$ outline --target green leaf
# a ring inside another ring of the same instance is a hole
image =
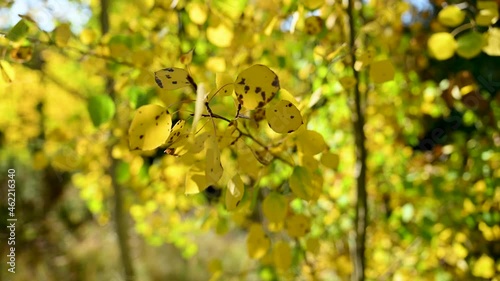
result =
[[[18,41],[24,38],[27,34],[29,30],[29,26],[27,24],[25,20],[21,19],[8,33],[6,36],[6,38],[12,41]]]
[[[88,102],[88,110],[92,121],[94,126],[97,127],[104,123],[108,121],[114,116],[115,112],[115,105],[113,101],[109,96],[105,95],[95,95],[90,98]]]
[[[469,32],[461,36],[457,40],[457,49],[456,51],[458,55],[467,59],[470,59],[480,54],[482,49],[484,45],[484,39],[482,34],[477,32]]]

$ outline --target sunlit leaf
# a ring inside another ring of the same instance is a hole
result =
[[[189,2],[186,6],[186,10],[188,14],[191,21],[199,25],[203,25],[206,21],[208,16],[208,8],[206,4],[194,2]]]
[[[491,278],[495,275],[495,264],[494,260],[490,257],[484,254],[474,263],[474,264],[472,268],[472,274],[477,277],[486,278],[486,279]]]
[[[192,80],[188,73],[185,69],[173,67],[171,68],[166,68],[155,72],[155,81],[159,87],[168,90],[174,90],[189,86]]]
[[[185,190],[185,194],[188,195],[196,194],[206,189],[209,185],[206,181],[206,174],[195,165],[193,165],[186,174]]]
[[[86,45],[90,45],[91,44],[96,40],[97,36],[96,32],[92,29],[88,28],[86,28],[82,30],[79,37],[81,42]]]
[[[208,41],[214,45],[218,47],[224,48],[230,46],[234,37],[233,30],[224,24],[220,23],[220,24],[216,26],[212,26],[208,27],[206,32]]]
[[[466,14],[465,12],[461,10],[458,6],[454,5],[448,5],[439,12],[438,17],[439,22],[444,25],[450,27],[455,27],[459,25],[464,21]]]
[[[329,168],[333,170],[336,170],[339,164],[339,161],[340,159],[338,154],[335,154],[328,151],[322,153],[321,160],[320,160],[322,165]]]
[[[151,150],[156,148],[165,143],[169,136],[171,131],[172,123],[171,116],[167,109],[158,105],[151,104],[140,107],[135,114],[129,129],[129,145],[132,150]]]
[[[446,32],[440,32],[432,34],[428,41],[427,45],[431,56],[432,56],[438,60],[447,60],[453,56],[457,47],[457,43],[454,38],[450,33]]]
[[[0,60],[0,72],[2,73],[2,77],[5,82],[10,83],[15,79],[15,72],[14,70],[8,61],[4,60]]]
[[[491,28],[488,30],[487,37],[487,45],[483,47],[483,51],[487,54],[491,56],[500,56],[500,28]]]
[[[189,133],[184,129],[185,125],[185,120],[178,120],[175,125],[174,125],[168,138],[165,144],[166,144],[168,148],[175,148],[184,145],[188,140]]]
[[[229,74],[225,73],[216,73],[216,86],[218,93],[218,95],[223,96],[227,96],[232,95],[234,88],[234,81],[232,77]]]
[[[278,133],[290,133],[298,129],[303,123],[302,117],[299,110],[289,101],[281,100],[277,102],[270,105],[266,110],[266,118],[271,129]]]
[[[477,14],[476,15],[475,21],[477,25],[482,26],[489,26],[495,23],[498,19],[499,15],[498,6],[497,2],[493,1],[477,1],[477,9],[479,10]]]
[[[327,146],[322,135],[315,131],[310,130],[306,130],[300,134],[297,138],[297,145],[300,151],[305,154],[312,155],[318,154],[327,148]]]
[[[88,105],[88,111],[90,115],[93,125],[97,127],[104,123],[108,122],[115,114],[115,105],[113,101],[110,96],[106,95],[95,95],[89,98]]]
[[[235,92],[239,103],[244,107],[251,110],[262,107],[268,103],[276,94],[280,88],[280,85],[278,77],[273,71],[266,66],[258,64],[246,69],[239,74],[235,82]]]

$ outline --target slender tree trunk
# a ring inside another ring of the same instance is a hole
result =
[[[115,230],[117,235],[125,278],[125,280],[130,281],[135,280],[135,276],[130,253],[130,247],[128,242],[129,238],[127,219],[126,211],[124,213],[123,198],[123,193],[122,188],[116,180],[115,174],[117,161],[112,157],[110,148],[109,155],[111,163],[108,173],[111,177],[114,194],[114,210]],[[109,10],[110,0],[100,0],[101,8],[100,18],[101,30],[102,35],[108,33],[110,27],[109,18]],[[113,88],[114,84],[114,79],[110,77],[106,77],[106,88],[107,92],[114,101],[115,99],[115,93]]]
[[[365,145],[365,137],[364,126],[365,122],[362,107],[362,100],[359,88],[359,74],[354,67],[355,60],[354,56],[356,27],[355,29],[355,15],[354,6],[355,0],[349,0],[348,6],[349,24],[349,45],[352,56],[351,65],[354,77],[357,81],[353,91],[354,92],[353,99],[354,105],[351,107],[354,111],[352,115],[355,139],[356,151],[356,165],[355,169],[356,183],[356,197],[357,199],[355,217],[355,239],[354,248],[352,251],[353,270],[352,281],[364,281],[365,277],[365,247],[366,237],[367,215],[366,169],[366,163],[367,151]]]

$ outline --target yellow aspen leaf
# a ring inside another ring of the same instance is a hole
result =
[[[80,38],[80,40],[83,44],[88,45],[93,44],[96,39],[97,36],[95,31],[92,29],[86,28],[82,30],[79,36]]]
[[[270,105],[266,110],[266,118],[271,129],[278,133],[289,133],[293,132],[299,128],[303,123],[302,117],[299,111],[296,106],[292,104],[292,102],[284,100],[281,100],[277,102]]]
[[[324,23],[320,16],[310,16],[306,18],[304,22],[304,28],[306,33],[310,35],[316,35],[320,33],[323,29]]]
[[[206,180],[209,185],[216,184],[222,176],[223,172],[223,169],[220,158],[220,153],[215,133],[210,135],[207,142],[206,163],[205,174],[206,172]]]
[[[206,180],[206,178],[205,174],[200,168],[195,165],[193,165],[188,171],[186,174],[185,190],[185,194],[188,195],[197,194],[202,191],[206,189],[209,185]]]
[[[483,254],[474,264],[472,268],[472,273],[474,276],[488,279],[493,277],[495,274],[495,264],[494,260],[490,257],[486,255]]]
[[[225,199],[226,207],[227,210],[230,211],[234,210],[239,204],[244,194],[244,184],[239,175],[237,173],[228,183]]]
[[[224,72],[226,69],[226,59],[223,57],[216,56],[212,56],[208,58],[205,63],[205,66],[209,71],[217,73],[220,72]]]
[[[486,46],[483,47],[483,51],[487,54],[491,56],[500,56],[500,28],[489,28],[487,35],[487,42]]]
[[[232,95],[234,88],[234,81],[232,77],[229,74],[225,73],[216,73],[216,86],[218,90],[218,95],[225,96],[227,96]]]
[[[314,10],[319,8],[325,4],[325,0],[301,0],[302,3],[307,9]]]
[[[171,67],[173,68],[166,68],[155,72],[155,81],[159,87],[168,90],[174,90],[178,89],[192,85],[192,79],[186,70],[181,68]]]
[[[464,20],[466,16],[466,13],[459,8],[458,6],[454,5],[449,5],[444,8],[438,13],[438,21],[442,24],[449,27],[455,27],[461,24]]]
[[[305,168],[301,166],[295,166],[291,176],[289,179],[289,184],[293,194],[299,198],[307,201],[312,199],[313,192],[312,187],[312,176],[310,172]]]
[[[395,73],[395,69],[391,61],[387,59],[388,60],[384,60],[378,61],[372,63],[370,68],[369,75],[373,82],[376,83],[382,83],[393,80],[394,78]]]
[[[340,159],[338,154],[332,153],[328,151],[322,153],[321,160],[320,160],[322,165],[333,170],[335,170],[338,168],[339,162]]]
[[[327,146],[322,135],[315,131],[310,130],[306,130],[300,134],[297,138],[297,144],[299,151],[305,154],[311,155],[315,155],[325,150]]]
[[[232,30],[224,24],[220,23],[217,27],[213,27],[213,26],[208,27],[206,32],[208,41],[214,45],[223,48],[228,47],[231,45],[234,35]]]
[[[178,120],[175,125],[174,125],[168,138],[165,144],[166,144],[168,148],[175,148],[183,145],[187,142],[189,134],[184,130],[185,124],[185,120]]]
[[[287,200],[284,196],[280,194],[275,192],[271,192],[264,200],[262,204],[262,210],[264,215],[270,222],[274,223],[278,223],[283,222],[286,216],[288,208]]]
[[[477,4],[477,8],[479,11],[476,15],[476,16],[475,20],[477,25],[482,26],[489,26],[493,24],[497,20],[499,16],[497,3],[494,1],[478,1]]]
[[[208,15],[208,8],[205,4],[194,2],[189,2],[185,7],[191,21],[195,23],[195,24],[202,25],[206,22]]]
[[[194,49],[192,49],[186,53],[182,54],[179,59],[181,63],[185,65],[189,65],[192,61],[193,56],[194,52]]]
[[[63,23],[56,27],[54,31],[54,39],[57,46],[61,47],[65,47],[67,44],[70,38],[71,34],[71,32],[69,24],[65,23]]]
[[[274,16],[269,22],[266,27],[264,31],[264,33],[266,36],[270,36],[272,33],[276,24],[279,20],[279,18],[278,16]]]
[[[4,60],[0,60],[0,70],[2,74],[2,77],[5,82],[10,83],[15,79],[15,74],[14,70],[8,61]]]
[[[145,105],[139,108],[136,112],[129,129],[129,145],[132,150],[151,150],[156,148],[165,143],[169,136],[171,131],[172,123],[171,116],[167,109],[159,105],[152,104],[148,105]]]
[[[298,214],[292,216],[286,220],[285,228],[286,228],[288,235],[294,238],[299,238],[305,236],[310,230],[311,225],[310,220],[309,218],[302,214]]]
[[[438,60],[447,60],[453,56],[457,47],[457,43],[454,38],[450,33],[446,32],[439,32],[431,35],[432,36],[428,39],[427,46],[431,56]]]
[[[239,132],[237,130],[237,121],[235,120],[230,123],[229,124],[223,133],[223,134],[218,137],[219,145],[220,148],[226,147],[232,145],[239,136]]]
[[[279,91],[278,95],[280,100],[290,101],[291,103],[297,107],[299,106],[299,104],[297,100],[288,90],[281,88]]]
[[[247,244],[247,249],[249,257],[253,259],[260,259],[266,254],[269,249],[270,245],[270,241],[262,228],[262,226],[258,224],[252,224],[249,231],[246,242]]]
[[[356,84],[357,81],[356,80],[354,77],[346,76],[341,78],[340,77],[339,81],[343,88],[346,90],[352,89]]]
[[[206,141],[209,137],[209,133],[208,132],[204,132],[199,134],[198,134],[195,136],[191,146],[190,147],[189,152],[195,154],[200,152],[204,149]]]
[[[311,172],[312,172],[319,168],[319,164],[318,160],[315,159],[314,156],[307,154],[301,154],[300,157],[300,164],[301,166],[306,168]]]
[[[358,60],[361,64],[363,67],[371,64],[373,61],[376,55],[376,52],[374,48],[372,47],[371,47],[367,49],[367,50],[360,54]]]
[[[458,55],[464,58],[469,59],[473,58],[480,54],[484,45],[484,38],[482,34],[478,32],[471,31],[464,34],[460,36],[457,40],[457,49],[456,51]]]
[[[246,69],[241,72],[236,79],[235,84],[235,91],[239,104],[246,108],[251,110],[262,107],[268,103],[276,94],[280,88],[280,85],[278,77],[273,71],[266,66],[260,64],[256,64]]]
[[[279,241],[274,245],[273,250],[273,257],[274,263],[277,269],[280,270],[285,271],[289,269],[290,269],[292,262],[292,251],[290,246],[288,242],[283,241]]]

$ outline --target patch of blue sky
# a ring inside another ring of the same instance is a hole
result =
[[[0,9],[0,29],[7,29],[17,23],[20,19],[19,15],[28,15],[35,20],[41,29],[47,31],[52,31],[56,26],[58,22],[66,22],[70,23],[72,31],[77,34],[81,31],[92,15],[89,5],[66,0],[18,0],[13,3],[11,7]]]

